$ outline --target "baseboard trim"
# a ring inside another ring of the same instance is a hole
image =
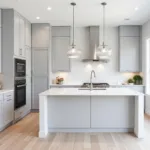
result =
[[[93,132],[107,132],[105,133],[110,132],[122,132],[120,133],[125,132],[134,132],[134,129],[132,128],[107,128],[93,129],[53,129],[49,128],[48,131],[49,132],[78,132],[76,133],[82,132],[80,133],[85,132],[90,132],[88,133]]]

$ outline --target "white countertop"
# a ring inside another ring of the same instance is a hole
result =
[[[8,92],[12,92],[14,90],[10,89],[2,89],[4,90],[0,90],[0,94],[7,93]]]
[[[80,90],[77,88],[52,88],[44,92],[39,94],[41,96],[133,96],[144,95],[144,94],[133,90],[128,88],[108,88],[105,90],[91,90],[93,91],[87,90]]]

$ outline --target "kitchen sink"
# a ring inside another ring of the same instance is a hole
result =
[[[106,88],[92,88],[92,90],[90,88],[80,88],[77,90],[91,90],[92,91],[93,90],[106,90]]]

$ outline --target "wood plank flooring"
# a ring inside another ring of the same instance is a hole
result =
[[[2,132],[0,134],[0,150],[150,150],[150,117],[146,116],[145,117],[145,139],[138,139],[131,133],[52,133],[45,139],[39,139],[38,136],[38,131],[39,127],[38,122],[39,118],[38,117],[38,113],[32,113],[14,125],[8,128]]]

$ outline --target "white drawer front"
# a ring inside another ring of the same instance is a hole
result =
[[[7,92],[9,93],[4,93],[4,97],[5,101],[7,99],[13,99],[13,92]]]

